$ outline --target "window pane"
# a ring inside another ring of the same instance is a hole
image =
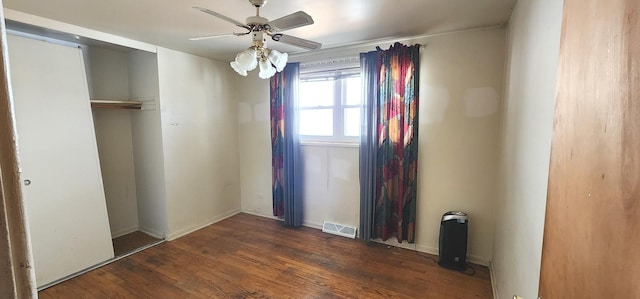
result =
[[[314,136],[333,136],[333,109],[306,109],[300,110],[299,125],[299,135]]]
[[[344,108],[344,135],[347,136],[356,136],[354,137],[360,136],[360,108]]]
[[[329,107],[333,106],[334,86],[334,80],[328,80],[326,81],[320,81],[300,82],[300,88],[299,92],[300,100],[299,107],[311,107],[324,106]]]
[[[346,99],[342,102],[348,105],[358,105],[362,102],[361,95],[361,81],[360,77],[351,77],[346,79]]]

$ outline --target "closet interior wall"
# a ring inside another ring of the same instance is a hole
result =
[[[156,54],[142,51],[127,49],[110,49],[93,46],[83,46],[83,51],[91,99],[110,100],[134,100],[145,101],[145,110],[115,109],[93,109],[93,116],[112,239],[139,230],[158,238],[164,238],[166,231],[166,205],[164,199],[164,175],[162,159],[160,123],[159,112],[157,108],[158,88]]]

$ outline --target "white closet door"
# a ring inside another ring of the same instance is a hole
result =
[[[32,244],[37,284],[41,286],[114,257],[105,200],[86,78],[81,49],[10,35],[8,40],[10,72],[15,105],[18,136],[19,156],[23,180],[30,180],[30,185],[25,181],[23,192]]]

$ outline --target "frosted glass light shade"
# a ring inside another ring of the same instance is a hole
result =
[[[277,72],[279,72],[283,70],[286,65],[288,58],[288,54],[286,53],[282,53],[276,50],[271,50],[268,55],[268,59],[275,67]]]
[[[246,77],[248,71],[254,70],[257,66],[257,50],[250,48],[239,53],[236,57],[234,61],[230,63],[231,67],[239,74]]]
[[[265,79],[272,77],[275,73],[283,70],[286,65],[288,58],[288,54],[262,47],[252,47],[237,54],[234,61],[230,62],[230,66],[241,76],[247,76],[249,71],[254,70],[259,64],[260,68],[259,77]]]
[[[260,68],[259,77],[263,79],[266,79],[271,77],[276,73],[276,69],[272,66],[271,62],[265,59],[259,62]]]
[[[243,76],[247,76],[247,70],[241,67],[236,61],[232,61],[231,63],[230,61],[230,65],[239,75]]]

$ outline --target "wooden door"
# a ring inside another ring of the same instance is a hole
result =
[[[8,40],[10,70],[15,106],[18,141],[18,154],[21,170],[21,178],[31,182],[22,187],[32,245],[37,285],[42,286],[68,275],[112,258],[113,252],[90,106],[85,71],[80,49],[11,35]]]
[[[565,0],[560,54],[556,105],[542,259],[540,290],[541,298],[640,298],[640,0]]]

